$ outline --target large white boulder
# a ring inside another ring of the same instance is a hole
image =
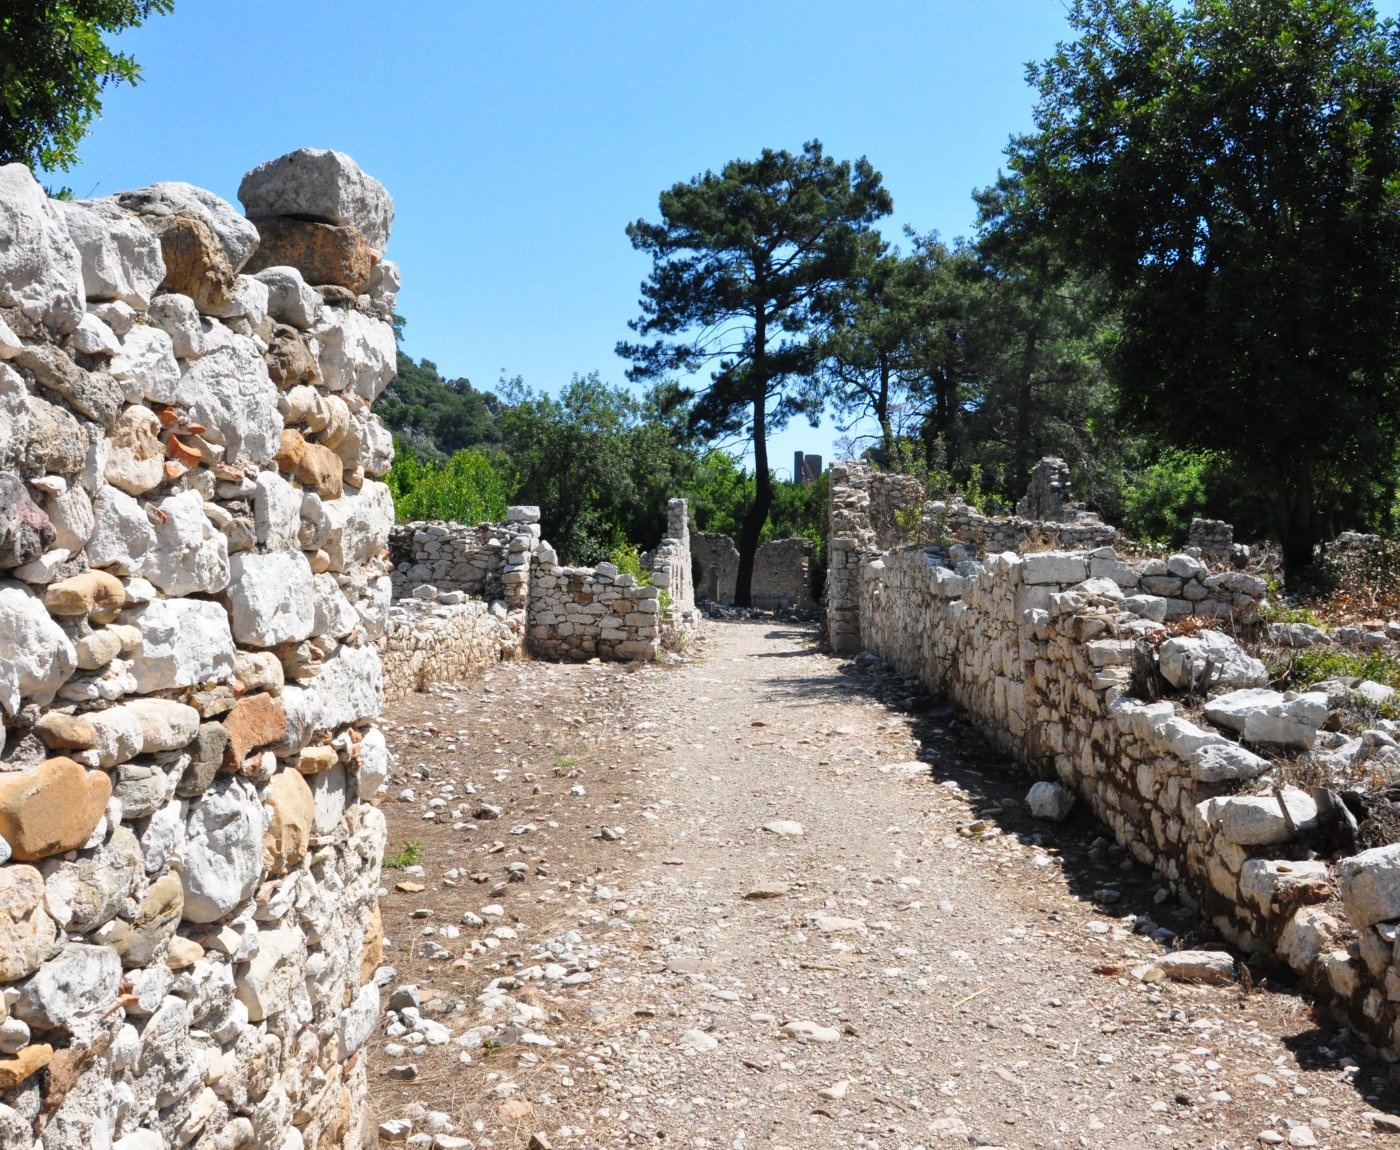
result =
[[[233,676],[235,649],[227,612],[215,602],[190,599],[157,599],[139,607],[122,612],[121,621],[136,626],[141,632],[140,648],[132,654],[131,670],[140,694],[226,681]]]
[[[1038,585],[1063,584],[1068,586],[1083,582],[1087,576],[1088,561],[1085,555],[1065,552],[1048,551],[1027,554],[1021,557],[1021,579],[1023,583]]]
[[[145,311],[166,273],[158,237],[110,198],[69,202],[53,201],[80,256],[83,282],[88,302],[120,300],[139,311]]]
[[[392,494],[387,486],[379,482],[365,481],[358,493],[347,489],[340,498],[323,502],[323,513],[331,527],[324,548],[330,557],[331,570],[342,571],[362,565],[387,546],[388,534],[394,520]]]
[[[279,265],[263,269],[255,274],[255,278],[268,288],[268,312],[276,321],[304,330],[311,328],[319,320],[322,303],[320,295],[306,283],[300,271],[296,267]]]
[[[387,245],[394,213],[393,201],[382,183],[363,172],[351,157],[339,151],[316,148],[302,148],[255,167],[244,176],[237,194],[249,217],[286,215],[358,228],[372,248],[382,252]]]
[[[117,488],[109,485],[101,487],[92,506],[92,524],[87,544],[87,559],[92,567],[109,569],[117,574],[132,575],[143,574],[150,554],[156,547],[156,532],[144,508],[136,499]]]
[[[259,472],[255,480],[254,507],[255,537],[259,546],[268,551],[297,550],[301,523],[301,513],[304,500],[303,492],[271,470]]]
[[[351,309],[325,306],[319,323],[310,329],[324,385],[332,392],[348,391],[370,401],[375,399],[395,374],[397,347],[391,325]]]
[[[17,163],[0,166],[0,305],[17,306],[27,317],[63,334],[76,330],[85,312],[82,260],[59,213],[27,167]]]
[[[1338,862],[1337,873],[1339,893],[1346,908],[1348,920],[1359,930],[1375,923],[1400,920],[1400,844],[1391,844],[1367,850]]]
[[[311,636],[327,635],[341,640],[351,633],[360,622],[360,616],[329,572],[314,576],[314,602],[315,620]]]
[[[205,513],[203,497],[196,491],[185,491],[159,501],[156,528],[156,546],[148,552],[142,567],[143,574],[169,595],[212,594],[224,589],[230,581],[230,564],[226,536],[214,527]]]
[[[1174,637],[1162,643],[1159,653],[1159,664],[1162,675],[1173,686],[1181,689],[1220,686],[1235,688],[1265,687],[1268,682],[1268,672],[1262,662],[1249,656],[1233,639],[1217,631],[1205,630],[1189,636]],[[1208,682],[1203,680],[1207,663],[1212,667]]]
[[[278,391],[267,371],[263,357],[251,339],[235,335],[228,342],[185,364],[177,401],[195,421],[211,429],[226,448],[226,462],[267,466],[279,449],[283,424],[278,407]]]
[[[312,633],[316,617],[314,576],[304,554],[300,550],[264,553],[244,552],[233,555],[230,560],[231,578],[227,595],[234,638],[239,644],[267,648],[286,642],[307,639]]]
[[[159,327],[137,323],[122,340],[119,354],[112,360],[109,371],[114,377],[130,384],[129,394],[135,393],[136,398],[159,404],[173,404],[177,399],[181,374],[170,335]]]
[[[1208,701],[1205,706],[1206,717],[1221,726],[1239,733],[1246,742],[1310,748],[1315,742],[1317,730],[1327,719],[1327,696],[1320,692],[1306,693],[1292,697],[1268,689],[1248,688],[1233,691]]]
[[[383,674],[377,649],[372,646],[352,647],[341,645],[325,660],[321,669],[306,685],[316,698],[318,707],[317,724],[320,729],[332,730],[378,716],[382,705],[383,689]]]
[[[15,370],[0,361],[0,467],[9,470],[23,457],[27,449],[30,424],[27,389],[23,379]]]
[[[0,708],[7,714],[15,714],[22,698],[29,698],[46,705],[76,668],[76,652],[74,646],[43,605],[42,599],[21,582],[0,581]]]
[[[227,257],[234,273],[242,268],[258,245],[260,238],[255,226],[229,203],[213,193],[185,182],[174,181],[159,183],[117,194],[113,199],[123,208],[142,216],[159,217],[190,215],[203,219],[210,227]]]
[[[18,997],[12,1008],[14,1015],[36,1029],[74,1029],[78,1021],[94,1018],[116,1002],[122,973],[120,958],[115,950],[106,946],[68,944],[20,987]]]
[[[1281,788],[1281,798],[1275,795],[1231,796],[1207,800],[1199,808],[1208,822],[1216,826],[1221,839],[1240,846],[1257,846],[1278,844],[1291,840],[1298,831],[1316,827],[1318,812],[1316,802],[1305,792],[1289,785]]]
[[[184,919],[200,924],[218,921],[247,901],[255,891],[261,875],[261,838],[267,828],[267,814],[252,784],[238,778],[220,778],[188,808],[181,880],[184,890]]]

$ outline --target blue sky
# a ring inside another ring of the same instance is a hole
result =
[[[766,147],[795,149],[815,137],[838,159],[866,155],[884,177],[896,210],[881,230],[896,240],[905,224],[951,239],[972,227],[971,190],[994,180],[1009,133],[1029,128],[1033,100],[1023,65],[1048,55],[1067,30],[1061,0],[935,0],[686,2],[450,3],[425,0],[177,0],[175,12],[119,39],[146,71],[140,87],[108,89],[103,117],[81,147],[82,165],[61,177],[79,196],[102,195],[164,179],[187,179],[235,201],[240,175],[257,163],[304,145],[343,149],[390,189],[398,210],[388,254],[402,266],[407,352],[434,360],[443,373],[491,389],[502,372],[549,391],[590,370],[623,384],[625,366],[612,351],[637,313],[638,287],[650,267],[623,234],[629,220],[654,217],[662,188]],[[786,475],[795,447],[831,456],[836,434],[829,416],[816,431],[802,422],[771,440],[771,460]]]

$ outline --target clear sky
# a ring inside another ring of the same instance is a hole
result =
[[[794,149],[816,137],[835,158],[869,157],[894,197],[895,214],[881,229],[896,241],[905,224],[952,239],[972,228],[971,189],[994,181],[1009,134],[1030,128],[1033,97],[1023,66],[1048,55],[1067,31],[1061,0],[801,0],[485,3],[420,0],[176,0],[176,9],[119,40],[145,68],[142,85],[107,90],[103,117],[80,148],[83,165],[58,178],[83,198],[168,179],[188,180],[234,201],[241,174],[257,163],[305,145],[345,150],[390,189],[397,211],[388,253],[402,267],[407,352],[433,360],[445,376],[492,389],[502,373],[552,391],[589,370],[623,384],[625,364],[612,351],[637,313],[638,287],[650,267],[623,234],[629,220],[656,217],[658,193],[672,184],[768,147]],[[803,421],[771,441],[770,460],[786,476],[796,447],[831,457],[835,431],[828,416],[817,431]]]

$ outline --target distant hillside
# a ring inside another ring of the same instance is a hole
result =
[[[502,406],[494,393],[476,390],[467,379],[445,380],[431,360],[423,359],[417,362],[400,351],[397,363],[397,375],[372,406],[394,433],[413,445],[419,454],[427,457],[446,456],[470,446],[499,443],[502,437],[495,418]]]

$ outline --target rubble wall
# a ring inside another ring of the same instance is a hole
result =
[[[239,191],[248,216],[208,191],[171,182],[91,201],[51,202],[24,166],[0,167],[0,697],[5,737],[0,764],[0,1146],[61,1150],[79,1147],[357,1148],[373,1141],[361,1048],[379,1019],[377,894],[385,821],[370,800],[387,776],[388,750],[376,723],[384,687],[377,648],[391,600],[385,545],[394,513],[385,484],[393,442],[369,406],[394,373],[395,266],[382,257],[394,208],[386,190],[340,153],[303,149],[251,171]]]
[[[810,610],[813,605],[809,573],[813,547],[808,539],[794,538],[763,543],[756,552],[751,587],[753,606],[767,610]],[[701,568],[700,584],[696,591],[701,597],[724,606],[733,605],[738,569],[738,550],[733,540],[725,534],[696,532],[692,546]]]
[[[502,576],[507,564],[509,538],[505,526],[488,524],[470,525],[437,521],[398,524],[391,530],[389,542],[394,599],[409,598],[417,587],[428,583],[441,592],[460,591],[469,596],[491,600],[503,598]]]
[[[1381,847],[1331,865],[1316,858],[1309,832],[1319,824],[1316,798],[1273,777],[1277,765],[1203,720],[1189,719],[1170,683],[1188,682],[1200,668],[1182,671],[1202,651],[1215,653],[1214,673],[1237,675],[1242,686],[1263,688],[1268,674],[1227,637],[1256,619],[1264,585],[1241,572],[1213,573],[1188,555],[1128,564],[1107,547],[1090,552],[1000,553],[978,562],[929,545],[885,551],[860,547],[871,540],[869,487],[847,487],[833,468],[832,524],[847,534],[832,540],[833,568],[840,553],[845,615],[838,616],[851,647],[868,649],[966,709],[994,745],[1072,791],[1139,862],[1155,868],[1167,886],[1246,953],[1271,956],[1339,1006],[1355,1027],[1385,1047],[1400,1048],[1400,970],[1392,947],[1400,912],[1400,847]],[[1326,696],[1278,697],[1256,707],[1244,730],[1251,742],[1290,739],[1308,747],[1328,712]],[[1162,623],[1193,614],[1220,628],[1172,638]]]

